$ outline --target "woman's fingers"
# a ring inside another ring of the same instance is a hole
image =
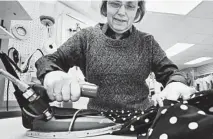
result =
[[[44,79],[44,88],[46,88],[47,92],[48,95],[50,99],[54,101],[55,100],[59,102],[63,101],[67,101],[72,100],[70,101],[75,101],[79,100],[81,92],[81,88],[79,82],[79,81],[75,74],[73,75],[72,73],[72,76],[64,72],[60,71],[54,71],[47,74]]]
[[[79,83],[76,81],[72,81],[70,85],[71,95],[71,101],[75,101],[79,100],[81,92],[81,88]]]
[[[44,88],[47,90],[47,94],[50,100],[55,101],[55,95],[53,90],[54,88],[53,89],[53,84],[44,84]]]
[[[54,90],[53,88],[55,96],[56,100],[56,101],[61,102],[63,98],[62,97],[62,93],[63,81],[59,82],[55,82],[54,85]]]
[[[160,105],[158,106],[162,107],[165,105],[163,103],[164,97],[158,94],[156,94],[152,96],[152,99],[154,103],[154,106]]]
[[[190,99],[191,95],[197,92],[198,91],[194,88],[188,87],[182,94],[181,92],[181,96],[183,100],[187,100]]]
[[[70,89],[71,80],[64,80],[64,83],[61,91],[62,93],[62,97],[64,101],[69,101],[71,98],[71,87]]]

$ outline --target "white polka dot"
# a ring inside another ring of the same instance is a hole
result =
[[[120,115],[116,116],[119,117],[120,117]]]
[[[183,104],[187,104],[189,102],[187,101],[183,101]]]
[[[105,113],[101,112],[102,115]]]
[[[161,112],[161,114],[165,114],[167,110],[168,109],[163,109]]]
[[[209,110],[209,112],[213,112],[213,107],[210,107]]]
[[[153,130],[151,127],[148,132],[149,137],[152,133],[153,131]]]
[[[180,108],[183,110],[187,110],[189,108],[185,105],[181,105]]]
[[[173,102],[172,104],[171,102],[171,106],[174,106]]]
[[[169,121],[170,121],[171,124],[175,124],[177,121],[177,117],[173,116],[175,117],[171,117]]]
[[[168,139],[168,135],[164,133],[165,134],[161,134],[159,138],[160,139]]]
[[[137,120],[140,120],[140,117],[137,117]]]
[[[127,119],[125,118],[121,118],[125,121]]]
[[[121,111],[123,115],[124,111],[124,110]]]
[[[130,131],[134,131],[135,130],[133,125],[130,126]]]
[[[129,113],[128,116],[131,116],[131,113]]]
[[[114,122],[116,122],[116,119],[113,119]]]
[[[148,123],[149,121],[148,117],[147,119],[146,117],[145,122]]]
[[[112,112],[113,112],[113,110],[109,111]]]
[[[109,114],[110,117],[113,115]]]
[[[205,115],[207,114],[203,111],[198,111],[198,114]]]
[[[142,136],[146,136],[146,133],[143,133]]]
[[[127,112],[129,113],[131,111],[128,110]]]
[[[198,95],[201,96],[203,96],[203,94]]]
[[[144,114],[143,110],[141,113],[142,114]]]
[[[194,94],[190,97],[193,98],[197,95]]]
[[[139,112],[137,111],[136,109],[135,113]]]
[[[191,124],[190,122],[188,126],[189,128],[189,129],[193,130],[198,128],[198,124],[195,122],[191,122]]]
[[[132,117],[135,118],[137,118],[137,116]]]

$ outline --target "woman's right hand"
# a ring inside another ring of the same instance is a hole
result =
[[[46,74],[44,80],[44,87],[46,88],[47,92],[47,93],[49,97],[52,101],[59,101],[57,102],[67,101],[72,100],[70,101],[75,101],[79,100],[81,91],[80,85],[79,84],[77,78],[73,77],[67,73],[66,73],[62,71],[53,71]]]

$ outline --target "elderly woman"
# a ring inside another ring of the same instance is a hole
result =
[[[185,85],[186,81],[185,77],[178,71],[178,67],[170,61],[153,36],[144,32],[137,30],[133,23],[142,21],[145,11],[145,2],[141,0],[129,1],[113,0],[103,1],[100,11],[102,15],[107,18],[107,23],[100,23],[93,27],[83,29],[67,40],[55,53],[42,57],[36,62],[37,72],[37,76],[42,82],[47,91],[48,95],[51,100],[62,101],[77,101],[80,96],[80,86],[77,80],[69,77],[67,71],[74,66],[79,66],[83,72],[88,82],[94,83],[99,86],[97,97],[89,100],[88,108],[100,111],[106,111],[112,109],[139,110],[143,110],[151,106],[152,104],[148,98],[149,90],[145,80],[151,72],[155,72],[156,80],[163,84],[165,88],[161,93],[161,97],[175,100],[182,96],[186,100],[195,90]],[[161,99],[157,99],[159,104],[161,104]]]

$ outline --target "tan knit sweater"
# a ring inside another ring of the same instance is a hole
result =
[[[170,82],[178,81],[186,83],[184,76],[179,72],[177,66],[168,59],[165,53],[154,39],[152,35],[138,31],[135,27],[132,28],[132,32],[128,37],[121,40],[112,39],[104,34],[102,30],[102,24],[97,24],[96,26],[83,29],[65,42],[54,54],[45,56],[39,59],[36,63],[38,78],[42,81],[46,73],[55,70],[63,70],[67,72],[69,68],[75,65],[80,67],[84,73],[87,79],[87,81],[95,84],[99,86],[98,97],[90,100],[87,108],[105,111],[111,109],[139,109],[143,110],[152,105],[151,104],[147,97],[148,97],[149,91],[148,87],[145,81],[151,71],[155,73],[157,81],[161,82],[164,86]]]

